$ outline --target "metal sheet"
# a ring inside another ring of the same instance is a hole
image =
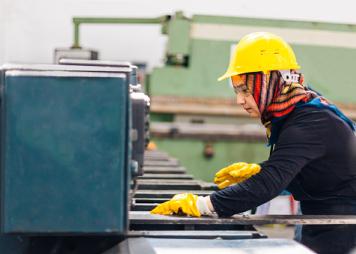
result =
[[[130,238],[121,243],[103,254],[121,254],[125,253],[130,254],[152,253],[159,254],[179,254],[183,253],[206,254],[233,254],[286,254],[284,253],[293,254],[312,254],[313,252],[302,245],[292,240],[286,239],[256,239],[234,240],[206,239],[183,239],[185,240],[178,239],[142,238],[141,238]]]
[[[276,254],[280,253],[297,254],[302,254],[315,253],[293,240],[285,239],[262,239],[240,240],[199,240],[187,239],[183,241],[176,239],[147,239],[157,254],[166,253],[174,254],[183,253],[206,254],[218,253],[221,254],[233,253],[238,254]]]
[[[161,203],[169,200],[169,198],[133,198],[133,203],[137,204],[142,203]]]
[[[184,239],[214,239],[218,238],[225,239],[250,239],[263,238],[267,238],[267,236],[259,232],[254,231],[242,230],[241,231],[237,230],[221,230],[207,231],[199,230],[201,231],[194,230],[176,231],[167,230],[163,231],[129,231],[127,237],[140,237],[161,238]]]
[[[137,190],[135,193],[134,197],[137,198],[170,198],[174,196],[176,194],[182,191],[178,190]],[[209,195],[214,191],[204,190],[194,190],[189,192],[194,194],[205,196]]]
[[[144,174],[180,174],[185,174],[187,173],[185,168],[181,167],[149,167],[147,166],[143,168]]]
[[[163,181],[158,179],[141,179],[137,180],[137,185],[139,190],[145,189],[158,190],[166,190],[164,189],[173,190],[203,190],[201,189],[210,190],[217,190],[217,186],[216,185],[211,183],[207,183],[195,180],[175,180],[167,179]]]
[[[142,176],[140,176],[136,179],[173,179],[188,180],[192,180],[193,178],[193,176],[192,175],[184,174],[152,174],[146,173]]]
[[[158,156],[150,155],[146,155],[147,151],[145,153],[144,159],[145,157],[145,160],[156,161],[169,161],[173,158],[166,156],[168,157],[164,156]]]
[[[150,211],[158,205],[160,204],[158,203],[135,203],[134,205],[133,203],[130,210],[133,211]]]
[[[137,180],[138,185],[137,186],[138,190],[173,190],[171,189],[180,190],[201,190],[202,188],[200,184],[196,182],[191,181],[187,182],[180,182],[176,181],[176,182],[155,181],[155,182],[147,180]]]
[[[145,156],[146,157],[152,156],[153,158],[154,156],[161,157],[169,157],[169,155],[165,152],[157,150],[148,150],[150,151],[146,151]]]
[[[159,167],[172,167],[179,166],[179,164],[177,160],[167,161],[152,161],[148,160],[147,162],[147,159],[144,163],[144,166]]]
[[[313,225],[350,224],[356,224],[356,215],[266,215],[262,216],[256,215],[235,215],[229,218],[219,218],[216,216],[195,218],[191,217],[173,216],[167,216],[150,214],[146,212],[130,212],[129,216],[131,224],[180,224],[194,225],[205,224],[213,225],[211,224],[252,225],[275,224],[279,224],[296,225],[294,224]]]

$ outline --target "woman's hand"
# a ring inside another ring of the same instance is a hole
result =
[[[254,175],[260,172],[261,168],[258,164],[250,164],[243,162],[240,162],[229,165],[229,166],[222,169],[217,172],[214,179],[214,183],[217,184],[219,189],[222,189],[233,184],[239,183],[244,181]]]
[[[190,193],[184,193],[176,195],[170,200],[156,206],[151,212],[153,214],[169,215],[182,213],[190,216],[199,217],[202,215],[212,215],[214,209],[212,206],[211,201],[209,196],[204,197],[195,195]]]

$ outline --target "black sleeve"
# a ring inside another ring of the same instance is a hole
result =
[[[218,215],[222,217],[226,217],[252,209],[270,200],[278,195],[283,191],[302,168],[311,161],[322,156],[325,152],[325,148],[322,138],[322,131],[313,125],[313,120],[309,121],[306,119],[305,123],[301,122],[285,128],[281,131],[278,141],[272,154],[268,161],[260,163],[261,168],[261,172],[255,175],[242,183],[234,185],[213,193],[210,197],[214,208]]]

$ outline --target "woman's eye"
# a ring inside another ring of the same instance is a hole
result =
[[[244,85],[239,85],[241,86],[234,86],[234,89],[237,94],[240,93],[249,94],[249,92],[248,88]]]

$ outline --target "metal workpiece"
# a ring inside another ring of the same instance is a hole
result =
[[[193,176],[192,175],[184,174],[153,174],[147,173],[141,176],[137,177],[137,179],[163,179],[161,180],[168,179],[187,180],[193,180]]]
[[[144,155],[146,159],[155,160],[167,160],[174,159],[167,154],[167,153],[159,151],[145,151],[145,155]]]
[[[132,211],[146,211],[148,212],[155,208],[156,206],[160,204],[161,203],[135,203],[135,199],[134,199],[130,209]]]
[[[171,161],[172,159],[171,157],[167,157],[162,155],[146,155],[147,151],[145,151],[145,153],[144,157],[147,162],[148,160],[154,162],[167,161]]]
[[[144,162],[143,172],[144,174],[136,179],[137,190],[175,190],[180,192],[184,192],[194,190],[216,190],[217,188],[215,184],[205,182],[198,180],[194,180],[192,176],[187,174],[185,168],[179,166],[179,162],[175,159],[163,160],[154,160],[146,159]],[[149,208],[144,208],[145,211]]]
[[[179,162],[176,160],[157,161],[150,160],[146,160],[144,163],[144,166],[157,167],[174,167],[179,166]]]
[[[186,174],[186,169],[182,167],[158,167],[144,166],[143,169],[144,173],[153,174]]]
[[[137,190],[135,193],[134,197],[139,198],[171,198],[176,194],[180,192],[179,190]],[[205,196],[209,195],[214,191],[208,190],[192,190],[188,192],[196,195],[200,195]]]
[[[169,200],[169,198],[136,198],[136,196],[134,199],[134,203],[138,204],[139,203],[162,203]]]
[[[168,189],[169,190],[173,189],[178,190],[184,190],[188,191],[193,190],[217,190],[217,186],[214,184],[206,183],[201,181],[193,180],[175,180],[167,179],[163,180],[151,179],[139,179],[138,181],[137,179],[138,189],[141,190],[145,189],[148,190],[164,190]]]
[[[139,237],[160,238],[183,239],[218,239],[216,238],[223,239],[252,239],[267,238],[267,236],[262,233],[254,231],[244,230],[215,230],[211,231],[207,230],[198,230],[200,231],[194,230],[169,230],[139,231],[135,231],[133,230],[128,232],[127,237]]]
[[[141,230],[145,231],[158,230],[173,230],[184,231],[188,230],[203,231],[208,231],[212,232],[221,230],[226,231],[233,230],[244,231],[246,230],[251,231],[255,230],[253,226],[249,224],[238,224],[226,223],[226,221],[215,218],[216,219],[211,218],[204,220],[200,220],[203,218],[197,218],[177,216],[167,216],[151,214],[149,213],[150,209],[148,209],[149,205],[153,206],[156,204],[145,204],[139,203],[134,210],[131,210],[129,215],[130,221],[130,230]],[[143,210],[138,211],[139,207]],[[146,207],[147,211],[143,211]],[[185,218],[186,220],[182,219]]]
[[[145,151],[145,155],[144,156],[145,160],[156,161],[171,161],[173,158],[169,156],[166,156],[163,154],[147,153],[149,152]]]
[[[315,252],[292,240],[284,239],[247,239],[233,240],[211,239],[170,239],[152,238],[146,237],[148,238],[129,238],[119,244],[103,254],[143,254],[141,253],[150,254],[179,254],[183,253],[206,254],[229,254],[233,253],[246,254],[262,254],[260,253],[269,254],[283,253],[294,254],[311,254]]]
[[[145,212],[130,212],[129,216],[131,224],[175,224],[198,225],[202,225],[207,224],[212,225],[216,224],[235,225],[257,225],[274,224],[297,225],[323,225],[356,224],[356,215],[237,215],[227,218],[220,218],[216,216],[206,216],[197,218],[184,216],[168,216],[152,214]]]
[[[148,157],[148,158],[153,157],[151,158],[159,157],[165,159],[171,158],[168,154],[168,153],[163,151],[157,150],[147,150],[145,153],[145,158]]]

